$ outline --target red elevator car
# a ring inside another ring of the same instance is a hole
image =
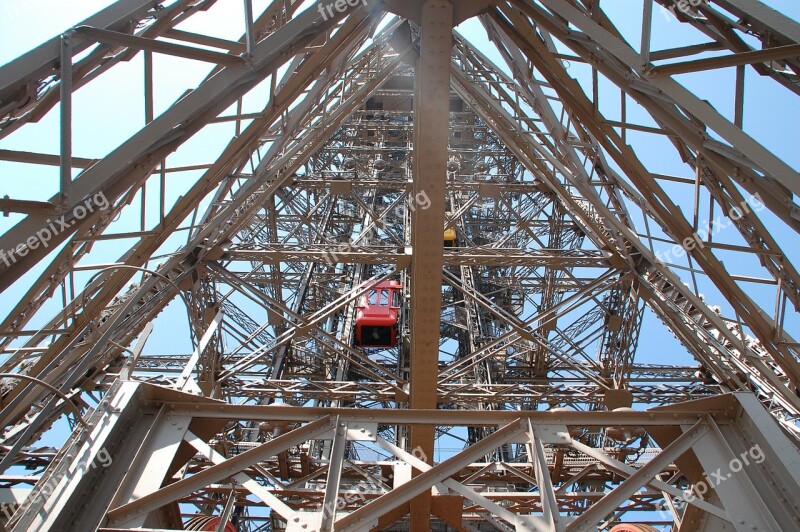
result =
[[[356,307],[355,333],[357,345],[361,347],[374,348],[386,348],[395,347],[397,340],[398,320],[402,285],[395,281],[383,281],[366,292],[360,299]]]

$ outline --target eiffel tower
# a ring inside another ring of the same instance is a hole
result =
[[[758,0],[120,0],[0,68],[0,167],[3,171],[3,233],[0,237],[1,353],[0,528],[15,531],[163,530],[258,531],[800,531],[800,343],[800,277],[792,261],[800,217],[796,122],[792,118],[800,91],[800,23]],[[0,28],[35,22],[8,17]]]

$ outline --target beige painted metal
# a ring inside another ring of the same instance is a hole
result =
[[[39,384],[3,382],[3,463],[45,472],[9,521],[10,529],[182,529],[181,509],[198,508],[252,528],[264,524],[289,530],[452,529],[566,531],[611,528],[637,509],[678,530],[790,530],[797,527],[800,345],[788,332],[800,306],[800,278],[772,227],[800,231],[797,170],[757,141],[747,121],[750,71],[794,97],[800,94],[800,24],[755,0],[713,0],[681,10],[670,0],[645,0],[641,27],[620,27],[602,3],[565,0],[449,0],[319,1],[301,13],[299,0],[274,0],[259,13],[246,1],[240,40],[186,30],[185,22],[215,6],[214,0],[120,1],[0,70],[0,137],[16,135],[61,102],[61,153],[0,149],[0,160],[33,167],[59,166],[61,188],[53,198],[0,198],[0,210],[27,215],[0,238],[0,248],[11,249],[63,213],[70,224],[50,244],[67,243],[46,265],[44,247],[0,266],[0,291],[24,277],[26,291],[0,326],[3,371]],[[72,154],[73,93],[144,51],[144,127],[104,158]],[[390,350],[364,350],[354,343],[355,304],[376,282],[400,281],[398,346]],[[153,54],[213,64],[205,80],[156,117]],[[635,357],[645,307],[667,325],[700,366],[640,364]],[[728,222],[744,244],[706,239],[688,251],[688,268],[662,261],[654,246],[679,245],[700,231],[701,198]],[[735,68],[731,110],[713,107],[684,85],[684,75]],[[189,353],[160,353],[158,317],[177,296],[185,300],[190,344]],[[674,147],[692,177],[666,175],[645,165],[631,138],[649,134]],[[216,160],[171,164],[188,139],[212,126],[235,132]],[[34,447],[65,407],[74,402],[84,420],[60,451]],[[701,37],[697,44],[653,50],[653,30],[660,5],[672,22]],[[452,28],[478,14],[505,67]],[[72,208],[101,191],[112,201],[108,211],[77,219]],[[730,215],[749,193],[758,193],[775,220],[754,212]],[[9,502],[38,479],[3,470]],[[86,264],[91,252],[109,241],[127,251],[101,265]],[[198,171],[171,209],[163,192]],[[115,232],[117,217],[136,211],[142,227]],[[748,295],[749,281],[775,294],[774,307]],[[609,90],[619,91],[619,116],[604,116]],[[104,450],[113,452],[109,468],[83,467]],[[255,109],[247,92],[262,83],[268,100]],[[156,257],[176,234],[182,243],[174,254]],[[698,276],[714,286],[714,298],[701,297]],[[646,126],[631,119],[633,106],[651,119]],[[684,502],[685,490],[706,487],[704,495]],[[738,262],[755,264],[746,272],[725,268]],[[464,449],[446,449],[449,440],[464,440]],[[677,190],[695,199],[688,211]],[[400,15],[380,27],[384,11]],[[623,36],[641,35],[633,46]]]

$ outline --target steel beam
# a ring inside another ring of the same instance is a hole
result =
[[[73,30],[77,33],[84,34],[99,42],[154,52],[227,66],[236,66],[241,65],[245,62],[241,57],[162,41],[134,36],[128,34],[80,25]]]
[[[746,65],[759,62],[768,62],[781,59],[800,56],[800,45],[787,45],[750,52],[744,52],[726,56],[660,65],[649,69],[646,75],[655,77],[660,76],[669,76],[733,66]]]
[[[109,524],[114,525],[128,522],[138,516],[147,514],[182,496],[187,495],[208,484],[225,478],[233,473],[238,473],[243,469],[257,462],[315,437],[332,428],[330,417],[325,416],[299,428],[288,432],[255,448],[238,455],[189,477],[178,481],[156,491],[140,497],[135,500],[112,509],[108,513]]]
[[[375,500],[358,510],[336,521],[336,529],[344,531],[360,530],[366,526],[371,528],[379,517],[389,510],[422,494],[428,493],[433,485],[446,479],[456,473],[467,464],[484,455],[526,430],[525,425],[518,419],[506,425],[478,443],[469,447],[464,451],[420,474],[408,482]],[[412,507],[412,526],[415,521]]]
[[[425,193],[430,199],[429,209],[415,209],[411,216],[411,242],[413,250],[411,268],[410,330],[414,331],[410,339],[410,408],[436,409],[436,386],[438,371],[443,255],[443,240],[440,234],[444,229],[450,90],[449,64],[452,46],[453,6],[449,0],[426,0],[421,4],[420,53],[415,79],[413,189],[415,194]],[[411,527],[421,530],[429,528],[431,502],[429,489],[411,502]],[[420,447],[428,456],[433,456],[434,432],[433,427],[412,427],[411,447]]]
[[[559,424],[595,427],[620,425],[692,425],[709,412],[706,406],[697,406],[695,411],[689,402],[680,413],[651,411],[641,412],[570,411],[566,412],[540,411],[516,411],[420,410],[372,408],[368,409],[313,407],[296,408],[287,406],[237,405],[227,405],[221,404],[208,407],[178,402],[169,402],[170,406],[175,413],[196,412],[198,417],[218,419],[238,419],[306,422],[325,416],[339,416],[342,422],[377,421],[390,425],[440,425],[495,426],[499,423],[509,423],[517,418],[550,424]],[[709,413],[723,422],[732,414],[724,410],[714,410]]]
[[[6,65],[0,67],[0,112],[6,112],[6,106],[11,104],[15,98],[26,84],[36,84],[42,79],[55,70],[60,61],[60,37],[55,37],[26,54]],[[83,21],[82,25],[119,31],[128,28],[131,23],[137,22],[146,16],[149,10],[155,8],[159,3],[155,0],[122,0],[115,3],[91,17]],[[72,45],[73,54],[79,53],[92,45],[94,41],[82,39]]]

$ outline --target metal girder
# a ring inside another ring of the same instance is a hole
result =
[[[594,530],[600,521],[627,500],[645,484],[652,480],[670,463],[699,442],[706,434],[709,429],[702,421],[698,422],[676,439],[660,453],[658,457],[636,471],[621,484],[601,499],[569,525],[569,530],[580,531]]]
[[[153,52],[157,52],[184,58],[208,62],[220,65],[231,66],[243,65],[245,60],[241,57],[177,44],[133,36],[123,33],[100,29],[89,26],[79,25],[74,28],[74,32],[78,34],[84,34],[102,43],[113,44]]]
[[[413,247],[408,254],[405,249],[400,250],[389,248],[363,248],[352,246],[260,246],[254,249],[236,245],[226,252],[232,261],[259,261],[267,263],[290,262],[318,262],[368,264],[393,264],[404,266],[413,263],[414,257]],[[602,252],[596,251],[563,250],[553,249],[524,251],[516,248],[494,248],[466,249],[448,249],[443,251],[443,264],[449,266],[496,266],[545,267],[554,269],[593,268],[608,268],[608,262]]]
[[[667,64],[654,67],[648,71],[648,76],[668,76],[685,73],[761,62],[768,62],[774,60],[793,57],[800,55],[800,45],[789,45],[751,52],[744,52],[718,58],[713,58]]]
[[[295,512],[278,498],[246,474],[242,473],[238,473],[232,476],[235,481],[239,483],[284,518],[291,519],[295,516]],[[227,465],[225,457],[221,455],[217,452],[201,439],[193,434],[188,433],[186,440],[204,456],[210,460],[216,465]]]
[[[360,509],[336,521],[337,529],[344,531],[361,529],[374,523],[381,515],[403,503],[430,490],[431,485],[446,479],[458,472],[461,468],[526,430],[521,420],[515,420],[461,453],[435,466],[399,487],[371,502]],[[412,524],[414,518],[412,508]]]
[[[645,415],[636,412],[582,411],[498,411],[378,409],[361,409],[316,407],[298,408],[286,406],[232,405],[196,406],[190,403],[171,402],[171,410],[177,414],[195,412],[199,416],[217,419],[230,419],[240,415],[240,419],[306,422],[316,420],[323,416],[338,416],[342,422],[380,422],[384,424],[441,425],[495,426],[499,423],[506,424],[518,419],[531,420],[547,424],[560,424],[599,427],[613,425],[671,425],[692,424],[708,413],[725,420],[730,414],[727,410],[708,412],[699,410],[682,413],[650,411]],[[673,405],[677,410],[682,405]]]
[[[426,193],[430,200],[429,209],[415,209],[411,215],[411,243],[413,250],[410,269],[410,329],[414,331],[410,339],[410,378],[409,405],[413,408],[436,408],[436,385],[439,354],[441,280],[443,261],[443,241],[437,229],[444,227],[450,90],[449,64],[452,45],[453,5],[450,0],[425,0],[421,5],[420,51],[415,78],[413,188],[414,194]],[[431,510],[430,489],[428,493],[411,501],[411,522],[413,527],[423,529],[428,527]],[[434,432],[432,427],[412,427],[410,445],[421,448],[427,455],[432,455],[434,447]]]
[[[672,98],[682,107],[712,128],[745,156],[752,160],[753,167],[761,169],[797,195],[800,195],[800,177],[797,172],[725,118],[708,104],[702,101],[674,80],[655,76],[648,79],[655,88]],[[541,0],[545,6],[569,20],[619,60],[631,68],[638,69],[642,63],[641,56],[620,41],[618,37],[603,29],[583,13],[569,5],[551,0]]]
[[[762,2],[751,0],[714,0],[714,2],[735,13],[741,16],[746,15],[748,21],[762,31],[768,30],[772,33],[789,42],[800,43],[800,24],[796,21],[780,13]]]
[[[601,397],[605,391],[603,387],[570,382],[560,383],[558,379],[550,379],[552,384],[516,383],[467,385],[458,383],[439,384],[437,399],[439,403],[486,405],[501,405],[507,401],[530,403],[552,400],[564,404],[587,404]],[[327,381],[296,382],[289,380],[272,380],[264,382],[253,381],[241,385],[234,392],[240,396],[288,400],[299,397],[309,400],[330,401],[350,400],[358,404],[368,404],[378,402],[394,402],[404,397],[391,385]],[[659,384],[656,378],[653,384],[628,382],[626,389],[633,395],[635,404],[661,404],[681,402],[712,395],[719,392],[717,386],[697,384],[687,392],[678,380],[673,385],[671,380]],[[161,367],[144,368],[138,372],[143,379],[154,373],[162,375],[166,372]],[[512,377],[505,381],[514,381]],[[636,380],[634,375],[629,380]]]
[[[39,498],[13,522],[20,531],[58,522],[63,526],[94,523],[102,530],[127,530],[139,523],[168,530],[170,501],[210,503],[209,497],[224,487],[217,482],[229,476],[283,516],[291,527],[322,523],[327,512],[333,530],[363,529],[392,508],[435,486],[465,498],[464,524],[500,519],[518,530],[589,530],[604,513],[614,511],[622,499],[645,508],[647,499],[663,492],[674,497],[684,495],[678,478],[695,474],[684,458],[695,455],[722,476],[731,468],[731,476],[713,486],[723,503],[696,497],[686,501],[706,518],[729,520],[735,530],[749,530],[759,516],[738,514],[745,510],[734,491],[745,485],[752,490],[771,486],[767,493],[788,495],[797,482],[795,473],[797,448],[783,435],[774,420],[751,394],[739,393],[647,411],[584,412],[387,410],[233,405],[211,400],[193,400],[191,395],[135,382],[115,387],[91,421],[96,441],[113,453],[116,464],[104,465],[103,478],[121,487],[93,497],[93,512],[74,513],[86,503],[93,486],[75,475],[63,480],[49,499]],[[381,424],[448,426],[500,426],[499,430],[439,463],[419,453],[406,451],[377,434]],[[616,425],[639,427],[663,444],[648,456],[626,461],[618,448],[594,447],[578,442],[576,429]],[[274,426],[300,425],[227,456],[216,449],[212,436],[217,428],[234,420],[262,420]],[[278,479],[274,473],[280,462],[274,454],[301,444],[308,447],[333,440],[336,449],[330,460],[315,460],[299,483]],[[376,462],[334,458],[344,456],[345,444],[365,446],[390,453]],[[137,440],[112,438],[116,424],[124,422],[148,429],[151,435],[142,449]],[[619,484],[612,492],[582,492],[568,489],[573,483],[588,479]],[[492,450],[504,446],[534,447],[511,463],[491,460]],[[761,505],[761,516],[777,524],[793,517],[781,505]],[[92,443],[76,435],[72,444],[84,449],[64,463],[61,469],[75,468],[93,448]],[[570,447],[585,456],[558,472],[559,454]],[[392,490],[371,472],[376,464],[401,479]],[[180,468],[192,475],[160,487],[162,476]],[[530,502],[545,512],[545,518],[517,513]],[[591,508],[578,517],[566,515],[581,501],[591,501]],[[328,512],[324,502],[344,501],[345,512]],[[199,454],[178,452],[178,444],[185,439]],[[402,468],[418,468],[419,476],[402,478]],[[307,499],[308,503],[294,510],[285,501]],[[493,491],[490,486],[513,486],[513,492]],[[316,489],[301,489],[302,483],[316,479]],[[717,447],[703,443],[713,436],[723,443]],[[255,511],[259,504],[238,500]],[[660,479],[665,472],[672,476],[669,482]],[[768,456],[771,469],[761,465]],[[133,464],[116,462],[129,457]],[[761,452],[752,453],[754,443]]]

